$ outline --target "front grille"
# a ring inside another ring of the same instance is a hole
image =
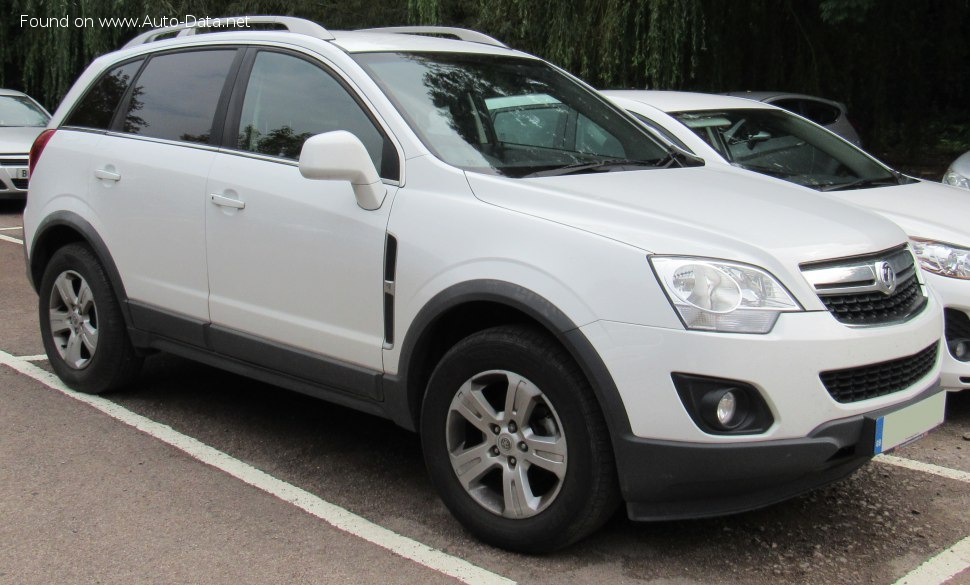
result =
[[[813,285],[821,301],[837,320],[848,325],[879,325],[903,321],[918,314],[926,304],[927,298],[917,278],[917,269],[913,256],[906,246],[867,256],[802,265],[803,273]],[[887,267],[889,274],[885,274]]]
[[[907,283],[896,289],[894,293],[888,296],[881,292],[872,292],[825,296],[819,297],[836,319],[843,323],[869,325],[900,321],[916,313],[926,303],[926,298],[922,293],[918,281],[914,278],[910,278]]]
[[[934,344],[914,355],[876,364],[846,369],[822,372],[819,377],[829,393],[838,403],[850,403],[886,395],[905,389],[927,374],[933,367],[937,359],[938,343]]]
[[[24,157],[25,158],[0,158],[0,166],[28,166],[28,158]]]
[[[11,179],[12,183],[17,189],[26,190],[28,186],[29,179]]]

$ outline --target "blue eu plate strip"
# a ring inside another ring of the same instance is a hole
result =
[[[874,446],[874,454],[878,455],[878,454],[882,453],[883,438],[884,418],[880,416],[876,421],[875,441]]]

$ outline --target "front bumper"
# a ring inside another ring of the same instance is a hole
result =
[[[935,292],[944,306],[949,310],[961,312],[970,316],[970,281],[940,276],[924,271],[923,273],[928,286]],[[970,389],[970,362],[964,362],[957,360],[946,347],[941,370],[941,379],[944,389],[954,391]],[[964,327],[960,327],[960,335],[964,335],[963,331]],[[953,332],[956,328],[948,327],[949,331]]]
[[[614,441],[622,491],[627,501],[628,516],[633,520],[644,521],[698,518],[738,513],[771,505],[838,480],[852,473],[874,457],[875,419],[931,397],[942,391],[938,384],[907,401],[893,407],[828,423],[813,431],[806,438],[736,444],[699,444],[643,439],[629,435]]]
[[[0,200],[24,200],[27,195],[27,179],[21,176],[23,171],[26,171],[28,164],[27,154],[19,155],[0,154]]]
[[[940,362],[946,350],[942,345],[943,317],[939,300],[931,293],[925,309],[905,323],[876,327],[848,327],[824,311],[782,314],[772,332],[765,335],[711,333],[598,321],[580,328],[604,363],[616,387],[622,406],[606,407],[612,426],[614,447],[622,493],[633,519],[687,518],[726,514],[766,506],[848,475],[872,457],[872,435],[864,435],[865,421],[876,413],[892,411],[939,392]],[[675,372],[744,382],[754,388],[764,400],[773,420],[768,430],[754,434],[708,434],[693,421],[670,378]],[[934,345],[939,349],[932,367],[907,387],[886,395],[845,403],[834,400],[820,379],[821,372],[875,365],[917,354]]]

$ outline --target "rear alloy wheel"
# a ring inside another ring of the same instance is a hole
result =
[[[64,246],[54,253],[46,266],[39,288],[39,316],[42,338],[52,369],[67,385],[82,392],[99,393],[123,387],[136,377],[142,362],[130,341],[121,308],[102,265],[91,249],[79,242]]]
[[[462,340],[446,353],[432,374],[422,408],[421,433],[424,454],[431,478],[447,507],[465,527],[488,544],[520,552],[539,553],[560,549],[595,531],[611,515],[619,501],[612,449],[603,415],[584,375],[562,346],[543,331],[529,326],[504,326],[481,331]]]
[[[97,308],[89,284],[76,272],[69,270],[58,275],[51,290],[49,302],[49,322],[53,344],[62,360],[71,368],[79,370],[85,368],[90,362],[97,350],[99,332],[98,327]]]

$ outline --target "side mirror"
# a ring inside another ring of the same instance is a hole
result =
[[[368,210],[375,210],[381,207],[386,193],[386,189],[363,143],[350,132],[339,130],[312,136],[303,145],[299,160],[299,171],[305,178],[323,180],[344,180],[351,182],[359,207]]]

